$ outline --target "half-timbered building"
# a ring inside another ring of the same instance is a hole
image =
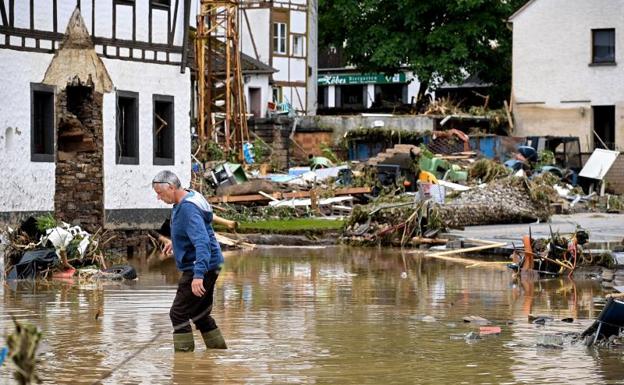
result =
[[[0,0],[0,140],[0,178],[5,184],[0,191],[0,221],[13,222],[24,216],[53,211],[56,216],[93,230],[102,226],[113,228],[139,228],[159,220],[166,209],[156,198],[151,188],[151,177],[164,168],[177,172],[186,186],[189,182],[191,169],[190,134],[191,80],[186,61],[187,34],[191,11],[191,0]]]

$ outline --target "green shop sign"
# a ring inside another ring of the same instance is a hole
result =
[[[378,74],[372,73],[374,74],[361,74],[339,75],[319,75],[318,80],[318,85],[346,85],[369,84],[382,84],[405,83],[407,78],[405,73],[401,73],[392,75]]]

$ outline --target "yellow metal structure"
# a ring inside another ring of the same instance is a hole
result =
[[[195,52],[197,75],[198,107],[197,111],[198,117],[197,128],[200,144],[204,144],[210,141],[221,143],[227,154],[235,152],[240,162],[244,159],[242,147],[244,142],[249,140],[247,124],[238,34],[239,10],[239,0],[201,0],[197,21]]]

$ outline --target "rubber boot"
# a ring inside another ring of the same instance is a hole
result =
[[[194,342],[193,333],[173,333],[174,351],[177,352],[194,352]]]
[[[202,336],[207,348],[212,349],[227,349],[225,341],[219,329],[217,328],[210,331],[202,333]]]

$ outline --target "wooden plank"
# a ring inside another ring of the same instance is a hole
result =
[[[501,242],[499,243],[494,243],[486,245],[460,249],[456,249],[439,252],[428,254],[425,256],[432,257],[436,257],[450,255],[463,253],[468,252],[480,251],[495,248],[507,246],[507,242]]]
[[[207,200],[211,203],[228,203],[247,202],[268,201],[272,199],[260,194],[251,194],[253,195],[225,196],[219,196],[211,197]],[[310,198],[310,191],[299,191],[301,192],[283,193],[277,192],[270,194],[265,194],[278,200],[282,199],[303,198]],[[339,189],[334,192],[334,196],[347,195],[353,195],[370,193],[372,188],[366,187],[357,187],[355,188],[351,188]]]

